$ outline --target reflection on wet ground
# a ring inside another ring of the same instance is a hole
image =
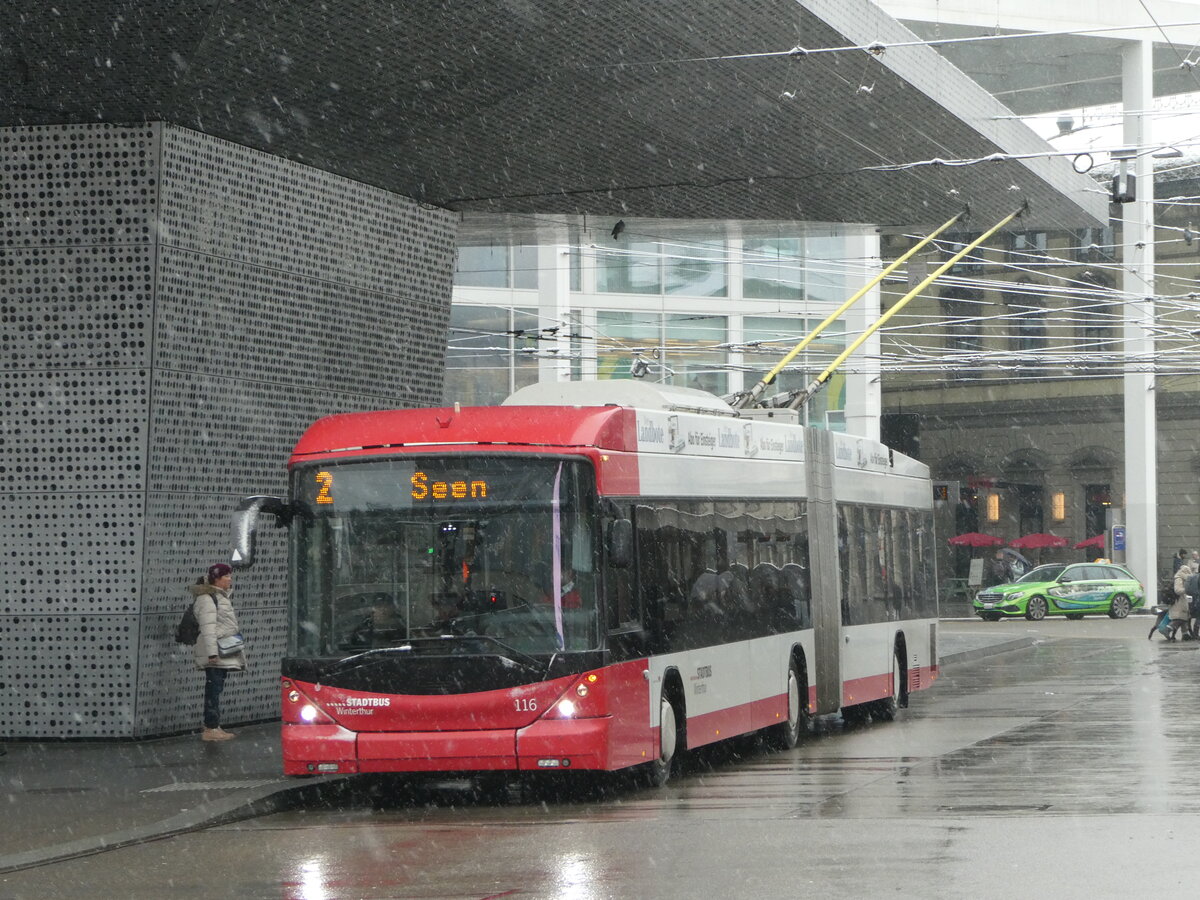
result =
[[[338,813],[349,821],[362,814],[412,822],[465,817],[493,821],[583,817],[593,821],[657,815],[666,807],[678,813],[717,809],[761,816],[768,808],[787,816],[939,816],[952,812],[1055,815],[1122,812],[1165,813],[1193,806],[1200,789],[1182,791],[1167,773],[1191,757],[1199,735],[1191,686],[1199,675],[1200,657],[1188,652],[1197,645],[1150,642],[1142,639],[1050,638],[1031,649],[956,667],[944,674],[932,692],[917,696],[897,723],[843,728],[837,718],[821,721],[816,734],[794,752],[769,753],[751,739],[696,753],[685,774],[657,793],[620,781],[531,794],[512,789],[503,802],[470,796],[464,783],[381,783],[343,795]]]
[[[613,897],[778,896],[823,891],[833,896],[1008,897],[1024,892],[1065,896],[1129,896],[1130,890],[1170,893],[1185,877],[1153,861],[1169,839],[1177,852],[1200,845],[1200,785],[1189,774],[1200,738],[1194,686],[1200,674],[1200,646],[1146,641],[1144,621],[1090,621],[1037,625],[1040,642],[1030,649],[954,666],[895,723],[845,728],[830,718],[797,750],[770,754],[749,739],[697,754],[686,773],[662,790],[639,788],[626,781],[593,785],[581,793],[516,791],[473,795],[465,783],[377,779],[329,794],[327,806],[264,818],[0,879],[0,896],[69,898],[105,894],[150,898],[169,875],[173,897],[210,896],[215,865],[220,870],[221,895],[326,900],[336,897]],[[54,879],[54,892],[30,893],[40,879]]]

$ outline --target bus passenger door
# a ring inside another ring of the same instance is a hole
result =
[[[648,645],[650,634],[644,615],[643,603],[635,580],[636,546],[632,547],[633,556],[622,565],[614,565],[610,553],[610,541],[606,540],[604,554],[604,623],[608,664],[605,673],[608,708],[610,720],[608,765],[613,769],[645,762],[654,752],[650,722],[651,693],[648,682]],[[611,518],[604,521],[604,533],[610,533]]]

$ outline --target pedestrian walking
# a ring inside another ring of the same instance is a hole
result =
[[[193,598],[193,610],[200,629],[194,648],[195,665],[205,673],[202,740],[207,742],[231,740],[235,735],[221,728],[220,701],[226,678],[230,672],[243,670],[246,665],[243,643],[234,608],[231,601],[232,581],[232,569],[228,564],[218,563],[209,567],[206,574],[188,588]]]
[[[1191,638],[1191,633],[1189,628],[1190,610],[1189,582],[1193,583],[1192,578],[1200,569],[1200,554],[1193,553],[1186,563],[1181,566],[1176,573],[1173,582],[1175,598],[1168,612],[1170,623],[1170,632],[1167,640],[1174,640],[1181,630],[1186,638]]]
[[[1160,581],[1159,600],[1162,604],[1168,606],[1172,604],[1175,598],[1173,586],[1173,580],[1180,567],[1185,565],[1190,557],[1186,549],[1182,548],[1166,562],[1166,569]]]

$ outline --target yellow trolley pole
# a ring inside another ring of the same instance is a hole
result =
[[[800,409],[825,384],[833,373],[855,350],[905,306],[914,297],[919,294],[966,255],[1026,210],[1027,203],[1020,208],[1007,216],[986,232],[963,248],[928,276],[915,288],[910,291],[886,312],[859,337],[853,342],[800,394],[787,406],[792,409]]]
[[[818,325],[801,341],[772,369],[748,391],[739,396],[732,404],[735,408],[743,408],[753,405],[786,366],[830,325],[863,296],[917,252],[944,231],[962,218],[968,212],[964,210],[946,222],[915,245],[880,272]]]

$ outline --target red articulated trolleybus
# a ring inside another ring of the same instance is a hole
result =
[[[662,783],[683,751],[762,729],[784,748],[796,745],[811,715],[840,712],[848,720],[891,719],[913,691],[929,687],[938,674],[931,485],[926,467],[869,440],[800,426],[795,409],[738,409],[707,393],[633,381],[539,384],[518,391],[501,407],[419,409],[336,415],[312,424],[291,454],[289,498],[247,497],[235,518],[235,565],[252,563],[256,517],[264,511],[284,518],[290,530],[288,650],[282,665],[282,742],[285,773],[614,771],[640,766],[651,782]]]

